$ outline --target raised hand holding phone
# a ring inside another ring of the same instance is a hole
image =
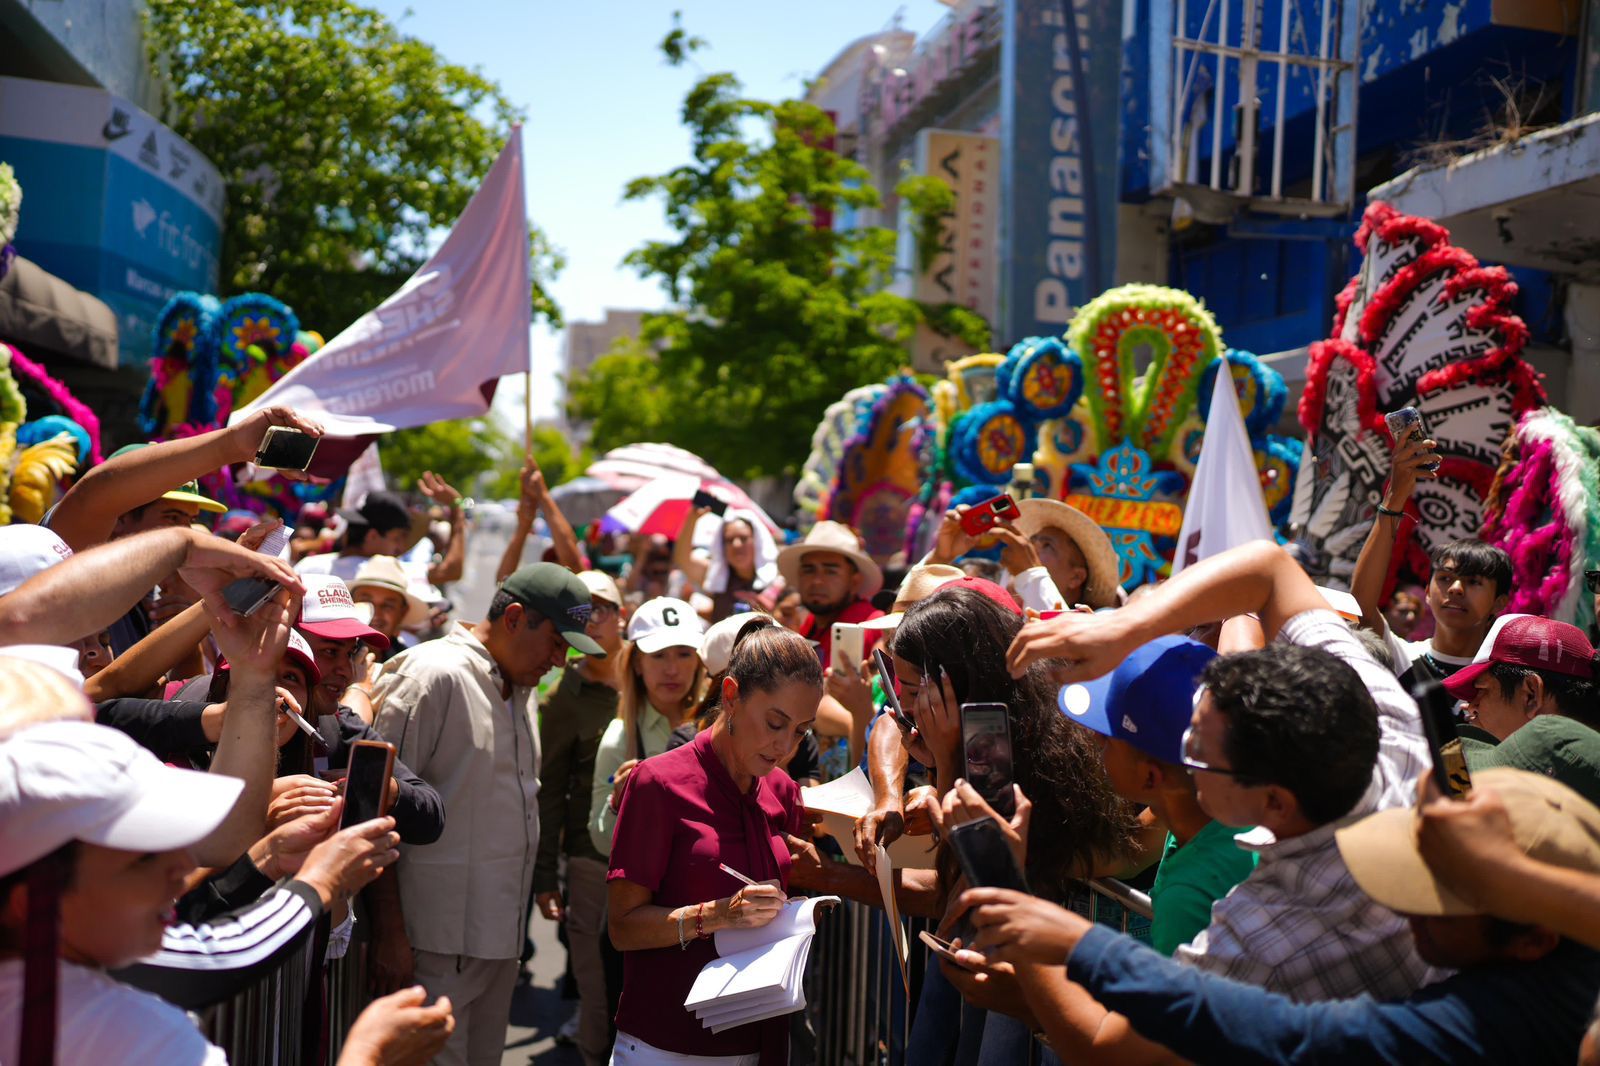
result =
[[[1471,793],[1472,783],[1461,742],[1455,727],[1454,700],[1437,680],[1423,680],[1411,685],[1411,694],[1419,709],[1432,761],[1432,776],[1441,794],[1454,799],[1464,798]]]
[[[395,746],[380,741],[362,740],[352,744],[344,790],[344,812],[340,828],[360,824],[387,814],[388,785],[393,773]]]

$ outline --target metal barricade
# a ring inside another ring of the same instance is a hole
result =
[[[314,1066],[302,1055],[306,997],[312,979],[322,981],[326,1008],[329,1063],[336,1061],[349,1029],[371,998],[367,991],[368,962],[370,951],[370,923],[360,920],[360,911],[349,948],[345,956],[327,965],[324,973],[314,973],[310,962],[311,938],[286,958],[276,971],[231,999],[207,1009],[201,1017],[201,1029],[208,1039],[226,1052],[229,1062],[237,1064],[272,1064],[276,1066]]]
[[[848,900],[823,918],[814,944],[806,984],[806,1000],[816,1040],[816,1066],[906,1066],[905,1051],[924,977],[935,961],[917,933],[934,930],[937,922],[913,917],[906,921],[909,949],[907,983],[902,981],[883,910]],[[1113,879],[1089,881],[1090,892],[1077,894],[1074,909],[1136,937],[1147,938],[1151,912],[1149,896]]]

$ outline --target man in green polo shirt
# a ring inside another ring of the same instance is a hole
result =
[[[1067,718],[1099,735],[1103,762],[1114,790],[1126,800],[1145,805],[1169,831],[1151,894],[1153,911],[1150,946],[1169,956],[1210,924],[1212,904],[1251,873],[1257,856],[1236,846],[1233,837],[1238,830],[1214,821],[1201,809],[1183,759],[1183,737],[1189,725],[1201,673],[1216,654],[1211,648],[1187,638],[1170,635],[1141,646],[1107,677],[1062,688],[1058,703]]]
[[[586,1066],[606,1066],[611,1048],[610,1015],[600,941],[605,922],[607,859],[595,846],[588,828],[596,754],[603,732],[617,714],[620,682],[616,674],[622,645],[622,596],[614,579],[598,571],[584,571],[577,575],[592,594],[592,612],[588,632],[607,653],[606,659],[587,657],[567,666],[540,711],[539,732],[542,755],[541,786],[538,801],[541,831],[532,885],[543,917],[565,923],[569,956],[580,996],[575,1039]],[[560,857],[566,858],[564,894],[559,877]]]

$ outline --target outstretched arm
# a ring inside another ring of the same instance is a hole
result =
[[[1243,614],[1256,614],[1269,640],[1287,620],[1304,611],[1328,607],[1312,580],[1284,550],[1269,541],[1258,541],[1219,554],[1187,568],[1147,596],[1106,615],[1067,614],[1045,621],[1028,622],[1008,650],[1008,665],[1016,677],[1031,663],[1045,659],[1063,659],[1069,664],[1061,671],[1063,682],[1084,681],[1108,674],[1135,648],[1162,635],[1183,632],[1199,624]]]
[[[1401,514],[1415,489],[1418,480],[1438,478],[1437,470],[1427,470],[1424,464],[1436,461],[1435,442],[1409,437],[1395,448],[1392,459],[1390,479],[1367,539],[1357,560],[1351,582],[1351,591],[1362,609],[1362,625],[1380,634],[1386,633],[1388,627],[1380,611],[1383,587],[1391,567],[1394,545],[1405,519]]]
[[[709,569],[708,563],[694,554],[693,534],[699,519],[710,513],[709,508],[692,506],[686,513],[674,541],[672,562],[675,567],[683,572],[690,584],[698,588],[705,582]]]
[[[107,541],[120,515],[150,503],[172,489],[232,464],[252,460],[269,426],[286,426],[320,437],[322,427],[283,406],[260,410],[236,425],[183,439],[158,443],[108,460],[87,473],[64,496],[51,515],[49,525],[73,550],[83,550]]]
[[[261,577],[278,582],[297,593],[304,589],[298,577],[286,562],[250,551],[219,537],[185,528],[173,528],[144,532],[84,551],[36,575],[0,600],[0,644],[29,643],[66,644],[109,626],[176,569],[213,609],[227,610],[221,594],[226,584],[239,577]]]

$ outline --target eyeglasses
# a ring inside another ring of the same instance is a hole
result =
[[[1253,785],[1264,783],[1254,775],[1232,769],[1215,766],[1194,755],[1194,728],[1192,724],[1185,729],[1181,739],[1181,764],[1187,769],[1230,776],[1240,781],[1240,783]]]
[[[605,623],[618,616],[620,612],[618,606],[605,602],[600,602],[592,606],[589,618],[591,624]]]
[[[1586,588],[1592,594],[1600,594],[1600,570],[1586,570],[1584,577]]]

